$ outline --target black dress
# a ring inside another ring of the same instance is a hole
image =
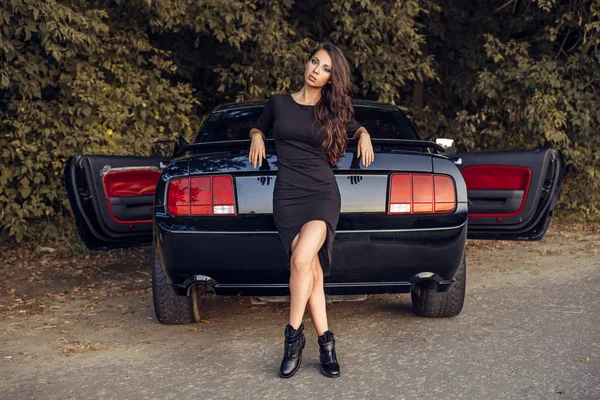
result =
[[[315,116],[315,105],[302,105],[296,102],[290,94],[276,94],[271,96],[259,118],[253,126],[266,134],[272,128],[278,163],[278,170],[273,195],[273,217],[289,261],[291,254],[291,244],[305,222],[313,220],[323,220],[327,226],[327,238],[318,253],[324,276],[328,276],[331,270],[332,256],[332,247],[341,207],[341,199],[338,186],[326,152],[320,147],[326,136]],[[354,118],[347,126],[347,132],[350,137],[361,126]]]

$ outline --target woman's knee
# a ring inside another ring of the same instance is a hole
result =
[[[294,268],[297,272],[307,273],[312,272],[312,257],[309,253],[297,250],[292,253],[291,260],[291,268]]]

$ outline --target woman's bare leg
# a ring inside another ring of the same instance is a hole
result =
[[[290,264],[290,279],[289,283],[290,293],[290,317],[289,324],[296,330],[302,322],[308,299],[313,289],[313,261],[315,256],[325,241],[327,233],[327,228],[325,222],[320,220],[311,220],[304,224],[299,233],[295,247],[292,245],[292,254]]]
[[[324,278],[321,264],[317,253],[313,261],[313,286],[308,301],[308,308],[314,325],[318,335],[319,336],[323,335],[328,329],[328,326],[326,310],[326,298],[325,298],[323,282]]]

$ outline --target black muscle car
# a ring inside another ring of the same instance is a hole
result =
[[[324,283],[326,295],[339,295],[411,292],[414,313],[428,317],[445,317],[459,314],[463,304],[466,280],[465,239],[540,240],[546,231],[557,199],[564,169],[561,154],[553,149],[475,153],[449,153],[436,142],[423,140],[402,111],[393,105],[354,100],[355,118],[369,130],[376,155],[373,163],[366,169],[355,155],[358,139],[350,139],[345,157],[333,167],[342,198],[341,212],[334,242],[332,271]],[[219,105],[203,122],[192,144],[180,138],[166,155],[142,156],[74,155],[68,160],[65,170],[65,184],[81,238],[90,250],[152,245],[152,282],[154,306],[158,320],[163,323],[183,323],[198,321],[200,308],[210,291],[218,295],[245,295],[264,298],[289,295],[289,266],[272,217],[272,196],[277,170],[277,158],[271,131],[266,136],[267,159],[256,169],[248,161],[250,126],[266,104],[264,100]]]

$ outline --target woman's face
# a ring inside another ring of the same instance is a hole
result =
[[[306,84],[316,88],[321,88],[329,82],[331,76],[332,64],[331,58],[326,50],[320,49],[309,59],[306,65],[304,76]]]

